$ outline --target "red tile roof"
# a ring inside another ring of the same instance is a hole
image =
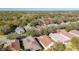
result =
[[[46,47],[54,41],[52,40],[47,36],[45,35],[38,37],[38,41],[40,42]]]

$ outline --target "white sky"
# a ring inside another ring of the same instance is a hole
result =
[[[3,8],[18,8],[16,7],[21,8],[49,8],[53,7],[54,8],[78,8],[79,6],[79,0],[0,0],[0,7]]]

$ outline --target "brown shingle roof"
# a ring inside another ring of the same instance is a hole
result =
[[[19,40],[17,40],[15,39],[13,43],[12,41],[12,46],[14,49],[19,50],[20,49],[20,45]]]
[[[24,39],[23,40],[24,47],[25,49],[38,50],[42,49],[38,42],[32,37],[30,36],[28,37],[27,37]]]

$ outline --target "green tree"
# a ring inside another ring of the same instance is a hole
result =
[[[67,25],[64,27],[66,31],[68,31],[73,30],[73,29],[72,25],[68,24],[70,25]]]
[[[36,20],[32,20],[30,23],[31,26],[41,25],[41,21],[37,19]]]
[[[49,34],[48,29],[49,31],[49,27],[45,26],[47,27],[43,28],[42,33],[44,35],[48,35]]]
[[[11,33],[7,35],[7,39],[17,39],[15,38],[19,36],[19,34],[15,33]]]
[[[53,50],[58,51],[64,51],[65,49],[65,45],[61,43],[55,43],[53,46]]]
[[[78,51],[79,49],[79,37],[73,37],[70,41],[71,43],[73,48],[71,49],[76,48]]]
[[[40,32],[34,29],[30,29],[25,32],[26,36],[31,36],[29,35],[34,36],[39,36],[40,34]]]
[[[0,31],[5,34],[7,34],[11,32],[11,30],[10,26],[6,25],[0,27]]]
[[[71,39],[66,45],[66,50],[69,51],[79,51],[79,37],[75,37],[71,38]]]

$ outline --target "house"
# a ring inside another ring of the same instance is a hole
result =
[[[79,31],[77,30],[72,30],[70,31],[69,32],[69,33],[75,36],[79,37]]]
[[[28,24],[28,26],[24,26],[24,28],[26,31],[32,29],[32,26],[31,28]]]
[[[20,49],[19,40],[14,39],[14,40],[9,40],[9,39],[7,39],[7,36],[5,35],[4,36],[0,36],[0,45],[3,45],[3,47],[2,50],[8,50],[9,51],[9,49],[6,49],[7,47],[12,48],[10,49],[11,51],[13,50],[19,50]],[[11,49],[13,49],[11,50]]]
[[[65,30],[63,29],[56,31],[61,34],[59,35],[61,35],[66,38],[70,40],[73,36],[74,38],[74,36],[75,35],[71,34]]]
[[[4,44],[4,48],[9,47],[8,51],[10,49],[11,51],[11,49],[15,51],[16,49],[16,51],[20,50],[20,45],[19,40],[13,39],[15,40],[9,40]]]
[[[23,40],[23,43],[25,50],[37,51],[42,49],[42,48],[39,43],[35,40],[36,39],[31,36],[29,36],[27,37],[21,40]]]
[[[63,44],[67,43],[69,39],[63,36],[59,33],[50,33],[49,36],[53,41],[63,43]]]
[[[49,38],[48,36],[44,35],[42,36],[41,36],[37,38],[38,40],[45,50],[51,47],[52,45],[53,47],[54,41]]]
[[[16,33],[21,34],[25,32],[24,28],[22,27],[17,27],[15,30]]]

